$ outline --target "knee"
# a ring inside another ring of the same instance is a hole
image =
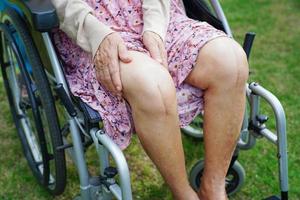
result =
[[[140,112],[157,116],[164,116],[168,114],[176,112],[176,96],[175,87],[172,79],[168,71],[164,68],[156,63],[151,63],[145,62],[144,64],[137,67],[131,67],[131,71],[129,77],[122,76],[123,87],[124,89],[123,93],[132,108],[136,110],[137,108]]]
[[[152,76],[148,73],[148,77],[143,77],[139,76],[133,78],[136,83],[132,88],[126,88],[131,90],[130,92],[133,100],[131,106],[146,114],[151,114],[157,116],[163,116],[172,113],[174,110],[174,104],[176,99],[175,88],[170,76],[165,72],[160,70],[156,70],[156,76]]]
[[[213,55],[210,56],[211,60],[214,69],[212,73],[212,83],[215,84],[220,85],[224,87],[236,87],[240,88],[245,86],[246,80],[247,82],[249,72],[248,71],[248,64],[246,55],[244,51],[240,45],[235,41],[230,39],[226,39],[223,43],[220,43],[214,48]]]

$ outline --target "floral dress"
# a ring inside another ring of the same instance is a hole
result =
[[[220,36],[226,36],[225,33],[214,28],[205,22],[196,21],[187,17],[185,13],[184,8],[180,0],[171,0],[170,18],[165,41],[165,47],[167,51],[168,67],[169,72],[175,84],[177,97],[178,111],[181,127],[187,126],[203,109],[203,91],[184,82],[184,81],[195,65],[197,57],[201,47],[209,41]],[[84,51],[71,40],[65,33],[57,29],[54,33],[54,41],[64,65],[67,80],[70,86],[71,91],[74,95],[79,97],[86,103],[94,109],[99,112],[103,120],[105,130],[108,135],[120,148],[124,149],[129,145],[131,136],[134,131],[131,109],[127,102],[121,97],[115,96],[103,88],[96,78],[91,55]],[[133,50],[149,54],[142,42],[143,21],[142,4],[142,0],[84,0],[95,10],[95,14],[98,19],[120,34],[129,50]]]

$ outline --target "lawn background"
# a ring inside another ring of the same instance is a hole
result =
[[[256,81],[274,93],[281,101],[286,111],[288,126],[289,173],[290,183],[290,199],[295,200],[300,199],[300,141],[299,137],[300,123],[300,48],[300,0],[221,0],[222,4],[236,38],[241,44],[246,31],[256,32],[257,36],[251,57],[250,66],[252,73],[249,81]],[[4,89],[2,77],[0,83],[0,200],[9,199],[39,199],[43,200],[52,199],[36,182],[32,175],[22,154],[20,144],[11,117]],[[276,148],[264,139],[260,139],[254,149],[241,152],[239,160],[246,170],[246,183],[240,192],[230,199],[256,200],[279,192],[277,173]],[[146,156],[136,138],[133,138],[133,144],[125,151],[131,171],[134,199],[152,200],[171,199],[170,194],[157,171]],[[203,145],[199,141],[183,136],[188,170],[203,154]],[[80,192],[77,174],[73,166],[68,159],[68,184],[64,194],[53,199],[59,200],[70,199]],[[96,158],[92,150],[88,152],[89,162],[92,166],[92,170],[96,170]],[[267,114],[271,114],[269,109],[262,105],[263,109]],[[274,125],[274,120],[270,120],[270,126]]]

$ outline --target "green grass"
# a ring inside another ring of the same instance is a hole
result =
[[[257,35],[250,62],[252,73],[250,81],[256,81],[274,93],[281,100],[286,112],[288,125],[287,129],[288,133],[290,199],[300,199],[300,141],[299,137],[300,123],[300,50],[300,2],[296,0],[223,0],[222,3],[236,39],[241,42],[246,31],[255,31]],[[0,199],[52,199],[35,181],[23,156],[15,128],[12,121],[5,94],[2,79],[0,79]],[[254,149],[241,152],[239,160],[246,170],[246,183],[240,192],[231,199],[255,200],[273,194],[278,194],[279,190],[278,185],[277,171],[276,148],[264,139],[260,139]],[[131,171],[134,199],[152,200],[171,199],[171,195],[158,172],[143,151],[135,137],[131,146],[125,151]],[[186,159],[188,170],[203,154],[203,147],[201,143],[184,136]],[[70,199],[79,193],[78,177],[73,165],[68,159],[68,184],[64,195],[53,198],[59,200]],[[88,153],[88,159],[92,166],[93,170],[96,170],[96,158],[91,149]],[[264,111],[271,116],[270,109],[262,105]],[[274,120],[270,120],[270,125],[274,126]]]

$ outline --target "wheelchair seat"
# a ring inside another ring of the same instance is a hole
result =
[[[57,17],[56,11],[50,0],[23,0],[22,3],[25,8],[24,10],[26,15],[32,20],[32,24],[34,28],[38,31],[42,32],[46,32],[58,26],[59,24],[58,15]]]

